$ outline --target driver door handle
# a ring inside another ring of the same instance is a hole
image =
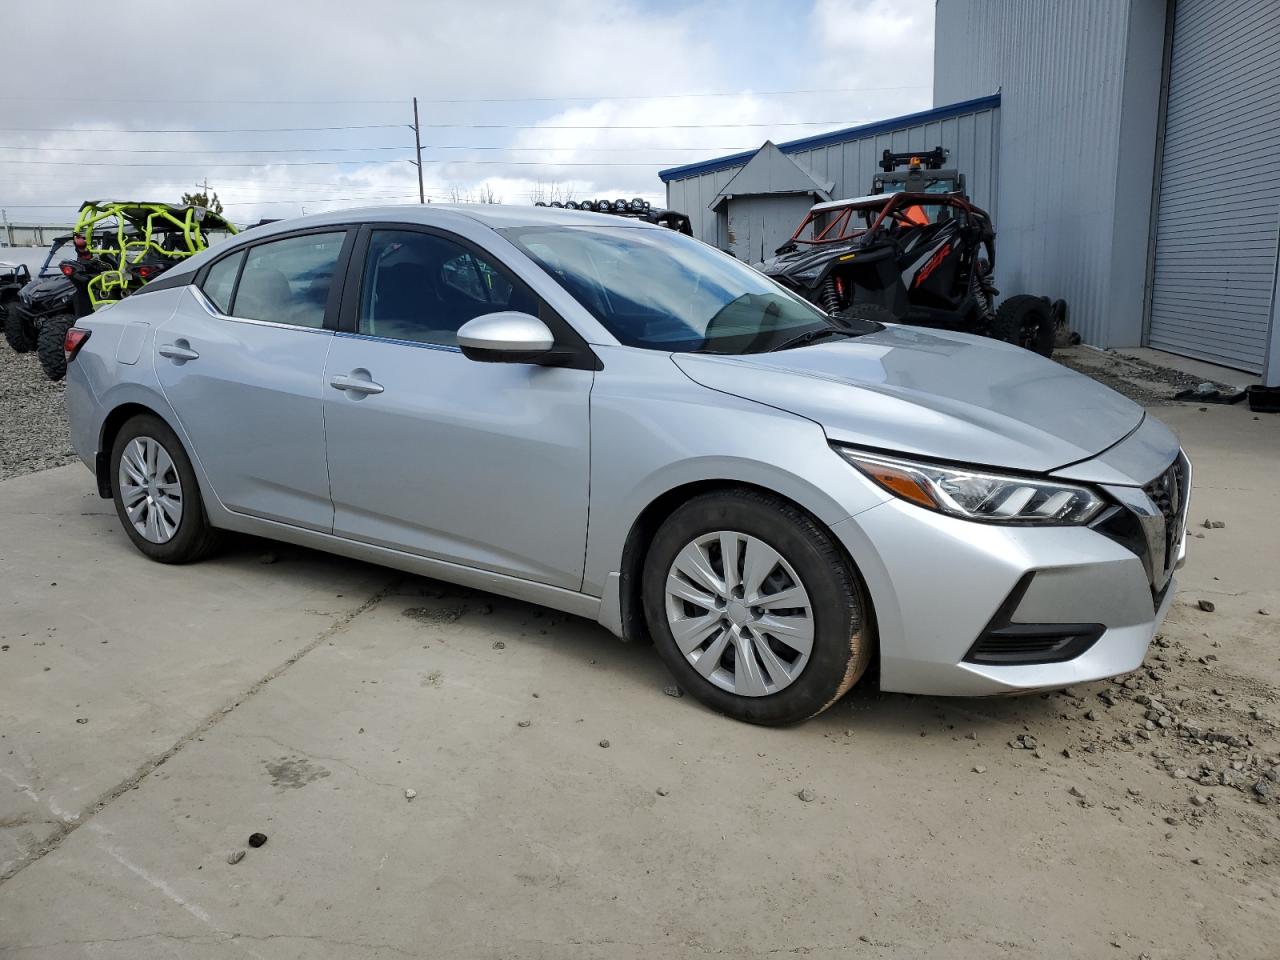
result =
[[[382,393],[385,389],[382,385],[369,379],[341,375],[332,377],[329,382],[331,386],[337,389],[354,393],[374,395]]]
[[[198,359],[200,355],[198,352],[184,345],[184,340],[177,343],[163,344],[159,347],[157,352],[162,356],[179,361],[188,361]]]

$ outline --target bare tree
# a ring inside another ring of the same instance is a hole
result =
[[[530,200],[535,203],[567,202],[575,198],[575,192],[572,185],[563,185],[557,182],[545,183],[540,181],[534,185],[529,194]]]
[[[476,192],[469,190],[464,190],[456,184],[450,185],[449,190],[450,203],[467,203],[498,204],[502,203],[501,197],[497,195],[489,184],[485,183],[480,186]]]

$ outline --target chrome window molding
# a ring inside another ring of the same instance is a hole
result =
[[[322,327],[318,328],[228,315],[219,311],[198,286],[192,284],[189,288],[199,303],[211,317],[220,320],[276,328],[280,329],[332,335],[334,331],[328,328]]]

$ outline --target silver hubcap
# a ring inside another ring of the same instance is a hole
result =
[[[180,478],[173,460],[162,445],[151,437],[139,436],[128,443],[121,456],[118,473],[118,482],[122,501],[129,520],[138,533],[150,542],[161,544],[168,542],[175,534],[182,519],[183,495]]]
[[[734,531],[720,531],[704,535],[685,546],[677,555],[667,575],[665,604],[668,621],[675,642],[693,667],[716,686],[741,696],[765,696],[782,690],[798,678],[810,658],[814,634],[813,614],[809,595],[794,569],[777,551],[758,538]]]

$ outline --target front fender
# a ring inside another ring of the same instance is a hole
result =
[[[602,597],[620,568],[623,550],[632,527],[648,506],[666,494],[688,485],[714,481],[758,486],[796,503],[829,527],[889,498],[830,448],[824,430],[810,419],[703,387],[684,376],[665,354],[619,348],[608,349],[591,395],[591,502],[583,592]]]

